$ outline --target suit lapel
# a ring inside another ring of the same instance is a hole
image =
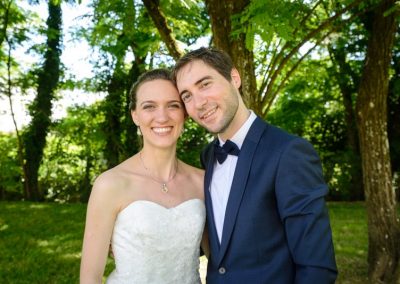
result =
[[[216,140],[212,142],[210,153],[207,157],[206,163],[205,181],[204,185],[205,197],[206,211],[209,233],[208,231],[210,245],[211,249],[211,253],[216,256],[218,254],[220,245],[216,229],[213,210],[210,188],[214,166],[214,153],[213,149],[216,142]]]
[[[240,205],[244,194],[251,167],[254,154],[261,136],[266,126],[266,125],[261,119],[257,117],[246,136],[239,155],[229,196],[225,214],[221,244],[217,260],[218,265],[220,264],[226,252],[235,224]],[[209,177],[210,181],[211,177]]]

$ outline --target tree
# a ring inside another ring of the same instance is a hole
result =
[[[159,0],[153,1],[155,0],[143,0],[143,3],[148,11],[153,21],[159,32],[161,37],[166,45],[169,52],[172,57],[176,60],[184,54],[180,49],[177,43],[171,30],[167,24],[166,19],[159,7]]]
[[[101,128],[102,123],[105,118],[104,113],[99,110],[106,101],[100,101],[88,106],[76,106],[67,108],[67,116],[55,121],[52,125],[48,134],[46,147],[44,152],[43,163],[40,169],[39,174],[42,186],[47,189],[45,199],[60,202],[72,202],[76,201],[87,202],[91,189],[93,180],[98,174],[106,169],[106,162],[104,154],[105,135]]]
[[[145,62],[148,53],[152,54],[159,49],[159,41],[151,36],[153,32],[147,23],[151,20],[144,15],[144,9],[140,7],[133,1],[118,0],[113,2],[100,0],[95,0],[93,4],[94,12],[93,18],[94,26],[84,30],[84,34],[93,48],[99,49],[102,59],[96,62],[96,75],[98,79],[95,83],[95,91],[103,91],[107,93],[103,110],[106,118],[102,125],[106,140],[104,152],[108,167],[113,167],[138,150],[139,144],[136,132],[136,127],[133,123],[128,108],[130,88],[147,66]],[[129,63],[127,57],[133,57]]]
[[[49,15],[46,23],[47,27],[46,35],[47,39],[43,67],[38,73],[37,95],[34,101],[30,107],[30,113],[32,120],[23,136],[27,174],[25,182],[28,190],[26,198],[30,200],[39,200],[43,199],[43,192],[40,191],[38,181],[38,172],[42,160],[44,148],[46,144],[46,138],[51,121],[51,117],[52,101],[54,98],[60,75],[60,61],[62,33],[62,13],[60,1],[48,0],[48,9]]]
[[[370,13],[370,26],[368,44],[363,71],[359,87],[356,107],[362,163],[364,187],[367,207],[368,225],[369,249],[368,253],[369,275],[371,283],[399,283],[400,279],[400,224],[396,206],[395,193],[392,186],[392,177],[387,130],[387,101],[389,80],[390,76],[389,72],[391,57],[397,26],[397,18],[398,11],[395,10],[396,0],[384,0]]]
[[[27,15],[12,1],[0,1],[0,9],[3,13],[3,17],[0,18],[1,27],[0,28],[1,31],[0,36],[0,46],[2,47],[3,41],[7,44],[6,48],[0,50],[0,62],[6,62],[6,76],[0,76],[0,91],[8,97],[8,99],[11,115],[16,134],[17,150],[18,155],[17,155],[23,177],[22,180],[26,180],[27,176],[27,171],[23,155],[23,146],[21,134],[18,128],[15,116],[13,103],[12,99],[13,95],[13,90],[20,88],[24,84],[25,78],[30,76],[20,76],[18,68],[18,64],[12,55],[14,48],[26,40],[27,27],[28,25],[27,20]],[[25,183],[24,190],[24,195],[27,196],[29,192],[27,185]],[[13,77],[22,77],[17,79]],[[14,33],[10,32],[11,29]],[[0,66],[2,68],[2,63]]]
[[[215,46],[228,52],[242,75],[245,86],[242,91],[244,99],[248,106],[261,116],[265,118],[275,99],[299,65],[315,47],[319,45],[330,33],[337,28],[337,22],[347,23],[351,18],[345,20],[340,18],[351,9],[358,6],[362,1],[358,0],[353,1],[346,5],[345,1],[340,5],[332,7],[328,17],[320,11],[324,9],[323,1],[278,1],[272,0],[267,2],[262,0],[252,1],[227,1],[207,0],[207,6],[213,28],[213,39]],[[305,52],[299,52],[306,43],[312,46]],[[257,57],[253,55],[253,49],[257,49]],[[258,76],[258,84],[255,83]]]
[[[186,41],[195,38],[202,30],[203,20],[194,28],[187,28],[185,23],[187,15],[178,15],[169,20],[169,24],[173,26],[178,22],[183,24],[177,25],[176,34],[172,35],[171,29],[163,30],[162,37],[167,41],[171,38],[170,44],[163,44],[156,28],[150,22],[155,21],[166,21],[164,14],[159,11],[159,1],[144,2],[147,6],[156,16],[155,18],[139,1],[123,0],[111,1],[97,0],[93,2],[94,12],[94,26],[85,32],[92,46],[100,49],[105,62],[98,62],[101,72],[97,72],[99,80],[98,89],[107,93],[104,111],[106,116],[103,126],[107,141],[106,145],[105,154],[109,167],[113,167],[127,157],[138,151],[138,140],[136,136],[136,127],[132,122],[128,108],[129,98],[129,90],[140,74],[149,68],[165,67],[172,62],[167,54],[179,56],[178,44],[180,40]],[[180,7],[181,3],[172,2],[170,6],[171,11],[165,9],[168,14],[176,12]],[[204,14],[196,15],[197,8],[189,13],[195,15],[195,18],[201,18]],[[128,61],[131,56],[133,60]]]
[[[232,60],[242,77],[242,84],[241,89],[243,98],[247,105],[258,114],[262,114],[262,110],[259,98],[253,94],[257,94],[257,87],[255,73],[254,55],[253,50],[248,48],[246,44],[246,33],[240,33],[233,37],[232,35],[234,28],[232,21],[232,17],[244,11],[251,1],[247,0],[242,0],[238,1],[234,0],[225,1],[211,0],[206,0],[207,9],[210,17],[213,35],[213,42],[216,47],[225,51],[231,56]]]
[[[355,100],[359,84],[362,68],[362,57],[357,54],[365,54],[366,46],[366,31],[361,22],[366,18],[365,14],[361,14],[360,17],[356,18],[352,23],[343,27],[332,37],[335,39],[328,42],[327,47],[332,64],[330,70],[332,77],[336,80],[341,92],[341,101],[344,107],[344,115],[346,127],[347,144],[346,148],[348,153],[347,157],[350,165],[350,194],[351,200],[364,200],[364,193],[362,176],[361,161],[355,110]],[[359,9],[352,9],[351,14],[356,15],[360,13]]]

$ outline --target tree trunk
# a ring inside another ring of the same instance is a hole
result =
[[[235,66],[238,70],[242,79],[242,85],[241,89],[243,98],[247,106],[258,114],[262,114],[261,106],[259,99],[255,75],[254,56],[253,51],[248,50],[246,47],[245,33],[242,33],[236,37],[231,36],[232,28],[232,24],[231,17],[234,15],[244,11],[245,7],[249,4],[250,0],[229,0],[225,1],[215,0],[206,0],[206,4],[210,18],[213,36],[213,44],[218,48],[223,50],[228,53],[231,57]]]
[[[105,121],[103,125],[103,129],[106,136],[106,143],[104,155],[107,162],[107,167],[111,168],[120,163],[123,150],[121,133],[122,135],[122,126],[121,119],[124,115],[123,111],[126,109],[122,107],[123,95],[125,93],[127,81],[126,80],[128,79],[121,67],[121,62],[117,62],[111,78],[108,85],[108,94],[105,99]]]
[[[28,199],[33,200],[39,200],[43,199],[43,192],[39,191],[38,178],[38,173],[43,154],[44,148],[46,144],[46,138],[51,121],[52,101],[54,97],[54,93],[58,84],[60,72],[60,59],[61,51],[60,47],[62,38],[61,34],[62,24],[62,12],[60,3],[55,3],[55,1],[48,1],[48,7],[49,15],[47,21],[47,44],[44,59],[44,65],[38,76],[38,84],[37,95],[34,101],[30,107],[30,112],[32,119],[24,135],[25,155],[27,175],[25,182],[29,191]]]
[[[384,14],[395,4],[396,0],[383,1],[372,13],[372,25],[366,55],[364,68],[360,84],[357,101],[357,117],[363,173],[364,186],[366,199],[368,223],[369,251],[368,252],[369,276],[371,283],[395,283],[396,269],[399,269],[400,237],[399,217],[396,208],[395,193],[392,186],[392,178],[387,130],[387,102],[390,60],[396,29],[396,13]]]

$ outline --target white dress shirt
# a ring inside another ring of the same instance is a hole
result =
[[[214,217],[215,224],[219,240],[221,242],[226,208],[236,166],[238,157],[233,155],[228,155],[226,160],[221,164],[215,159],[213,174],[210,188]],[[235,143],[238,147],[240,149],[249,130],[256,117],[253,111],[250,111],[250,115],[246,121],[230,140]],[[218,137],[221,147],[225,142]]]

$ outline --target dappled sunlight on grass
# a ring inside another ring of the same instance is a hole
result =
[[[2,283],[78,283],[81,247],[82,243],[84,224],[84,218],[86,205],[78,204],[67,204],[63,205],[50,203],[8,202],[1,202],[2,221],[1,226],[8,225],[8,229],[1,232],[0,239],[6,240],[0,242],[0,250],[2,254],[0,261],[0,277]]]
[[[1,213],[0,222],[0,249],[1,253],[0,264],[0,275],[1,283],[78,283],[82,241],[86,211],[86,204],[69,204],[14,202],[0,202]],[[334,242],[339,272],[338,284],[350,284],[367,283],[367,242],[368,238],[365,207],[363,203],[349,203],[333,202],[328,204],[331,221]],[[114,260],[109,258],[105,271],[106,276],[114,269]],[[207,261],[203,256],[200,268],[203,284]]]
[[[8,229],[9,227],[10,226],[6,224],[2,224],[2,222],[0,222],[0,231],[3,231]]]
[[[48,209],[49,207],[49,205],[47,204],[37,203],[39,204],[31,204],[29,207],[29,208],[34,209]]]
[[[339,273],[338,279],[336,283],[367,283],[367,259],[368,237],[366,211],[364,204],[360,202],[356,203],[334,202],[329,203],[329,211],[333,235],[336,257]]]
[[[79,260],[80,262],[81,255],[80,251],[79,253],[65,253],[59,256],[62,257],[60,258],[71,260],[71,259],[74,260]]]

